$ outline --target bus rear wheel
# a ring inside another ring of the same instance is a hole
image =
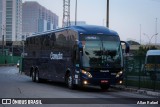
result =
[[[36,82],[36,74],[34,70],[32,73],[32,81],[35,82]]]
[[[36,71],[36,82],[40,83],[45,81],[43,80],[45,79],[41,79],[39,76],[39,71]]]
[[[38,82],[40,82],[39,77],[39,73],[40,72],[36,71],[36,82],[40,83]]]

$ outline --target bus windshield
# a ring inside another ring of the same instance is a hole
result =
[[[99,68],[110,67],[116,66],[121,67],[123,62],[122,59],[122,52],[120,40],[118,36],[99,35],[84,35],[81,39],[83,47],[83,51],[82,62],[83,67]]]
[[[149,55],[147,59],[147,64],[160,64],[160,55]]]

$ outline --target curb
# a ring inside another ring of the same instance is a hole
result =
[[[17,64],[0,64],[0,68],[2,66],[15,66]]]
[[[130,92],[134,92],[139,94],[152,96],[160,98],[160,92],[151,91],[142,89],[137,89],[133,87],[134,88],[127,88],[124,86],[113,86],[111,87],[119,90],[121,90]]]

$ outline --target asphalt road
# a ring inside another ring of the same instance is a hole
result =
[[[110,88],[108,91],[103,91],[98,87],[91,87],[83,88],[76,90],[71,90],[66,87],[63,83],[48,82],[44,83],[36,83],[32,82],[30,77],[25,76],[18,73],[19,69],[14,66],[6,67],[0,67],[0,98],[16,98],[21,98],[25,99],[29,98],[39,98],[37,99],[44,98],[51,98],[49,99],[48,99],[48,103],[52,103],[53,100],[55,104],[32,105],[7,105],[1,104],[0,107],[22,107],[20,106],[27,107],[54,107],[52,106],[59,107],[87,107],[115,107],[119,106],[126,107],[133,107],[137,106],[137,102],[139,101],[139,98],[156,98],[154,97],[144,95],[140,95],[136,93],[127,92]],[[160,105],[142,105],[141,103],[140,107],[157,107]],[[73,104],[64,104],[68,101],[70,102],[73,101]],[[135,104],[131,104],[129,103],[134,101],[133,100],[135,101]],[[130,99],[132,98],[136,98],[135,99]]]

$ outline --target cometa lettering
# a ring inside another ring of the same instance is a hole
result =
[[[63,59],[63,54],[59,52],[59,54],[53,54],[53,52],[51,52],[50,55],[50,59],[52,60],[56,60]]]

